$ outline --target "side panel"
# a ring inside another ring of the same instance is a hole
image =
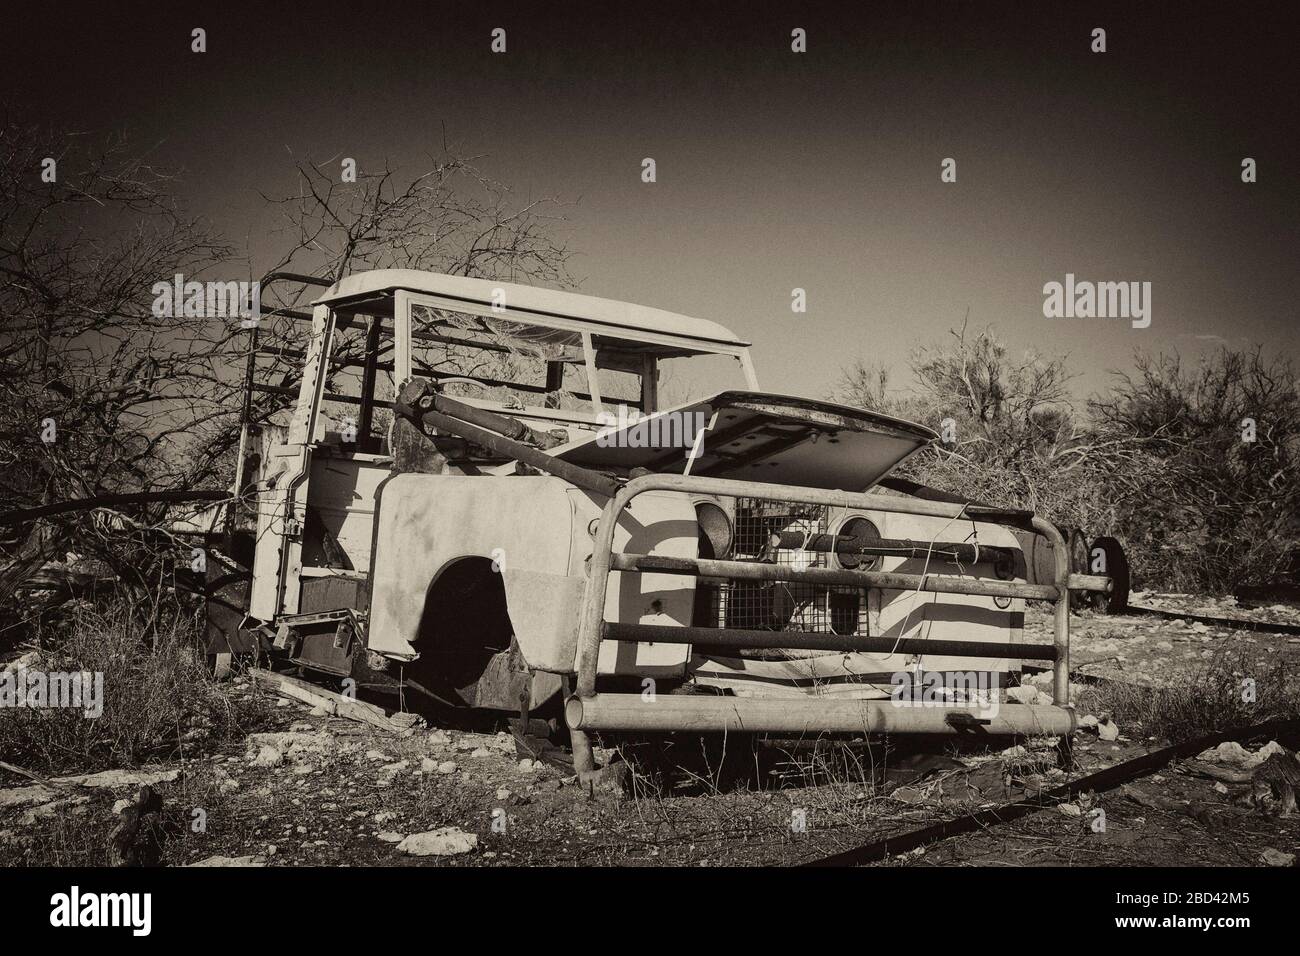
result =
[[[518,568],[562,578],[568,574],[574,511],[563,480],[544,476],[480,477],[417,474],[397,474],[379,487],[372,568],[371,617],[367,640],[370,650],[408,660],[418,655],[414,645],[429,590],[441,571],[459,558],[474,556],[496,561],[509,572]],[[551,649],[536,645],[527,634],[518,634],[521,652],[530,666],[539,667],[554,655]],[[448,640],[469,639],[466,635],[448,635]]]
[[[359,454],[348,456],[329,453],[330,449],[320,448],[313,456],[307,502],[310,512],[303,556],[303,567],[339,566],[330,561],[330,549],[321,542],[321,528],[337,546],[350,570],[364,572],[370,569],[375,512],[375,497],[379,485],[390,476],[390,460],[381,456]]]
[[[925,639],[1006,642],[1023,641],[1024,599],[1001,599],[1008,606],[998,607],[998,599],[986,596],[890,590],[880,591],[879,636]],[[885,537],[921,540],[964,540],[974,533],[980,545],[1018,549],[1019,543],[1010,530],[996,525],[905,514],[879,514],[872,517]],[[1007,672],[1020,670],[1020,662],[1003,659],[942,657],[923,655],[919,662],[896,655],[885,658],[893,671],[896,664],[916,666],[927,671],[972,671]],[[883,559],[882,570],[900,573],[958,575],[958,569],[948,564],[896,557]],[[993,566],[989,561],[960,569],[961,576],[998,579]],[[1009,579],[1024,583],[1024,577]]]
[[[698,535],[694,507],[687,495],[654,491],[637,497],[624,512],[614,534],[614,551],[692,558],[698,557]],[[606,595],[605,620],[615,622],[686,626],[691,623],[695,592],[695,577],[683,575],[611,572]],[[621,641],[602,643],[596,673],[660,677],[682,676],[690,656],[690,645],[662,645]],[[572,490],[580,533],[575,535],[573,565],[577,574],[592,552],[593,540],[587,530],[603,508],[604,500],[576,489]]]
[[[258,494],[258,517],[254,577],[250,601],[250,616],[269,622],[279,613],[294,613],[298,610],[299,580],[302,563],[302,531],[307,515],[305,484],[309,473],[312,440],[323,389],[323,378],[319,373],[325,357],[329,354],[332,331],[332,321],[327,307],[317,306],[313,311],[312,339],[304,365],[304,372],[287,442],[271,449],[265,471],[268,487]]]
[[[475,556],[497,561],[501,567],[511,619],[524,661],[535,670],[572,673],[585,564],[592,548],[589,524],[599,517],[603,503],[550,476],[479,477],[403,474],[386,481],[379,490],[373,567],[369,648],[394,657],[412,659],[427,594],[440,572],[461,557]],[[688,500],[678,495],[645,495],[622,520],[615,539],[619,549],[694,557],[696,545],[694,511]],[[610,576],[607,619],[645,623],[686,624],[690,621],[694,591],[693,578],[673,575],[629,574]],[[679,645],[642,645],[619,642],[602,649],[601,674],[682,675],[690,647]],[[473,639],[465,635],[448,635],[448,639]]]

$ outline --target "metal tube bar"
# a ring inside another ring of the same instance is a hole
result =
[[[796,550],[866,556],[894,556],[915,559],[931,558],[937,561],[954,561],[966,564],[1014,558],[1011,549],[992,546],[981,546],[966,542],[930,542],[905,539],[860,539],[844,534],[808,534],[803,531],[786,531],[772,533],[769,544],[775,549]]]
[[[602,694],[586,697],[570,697],[565,706],[566,723],[579,732],[589,728],[610,731],[770,732],[818,735],[824,733],[900,733],[1030,735],[1069,735],[1076,729],[1076,718],[1071,708],[1047,705],[951,706],[932,706],[889,700],[795,699],[660,695],[648,700],[637,694]],[[948,718],[961,714],[987,723]]]
[[[423,431],[428,427],[467,439],[506,459],[513,459],[563,479],[579,488],[601,495],[613,495],[619,486],[614,479],[595,471],[568,462],[487,429],[433,410],[423,410],[411,404],[415,396],[408,391],[411,386],[407,386],[394,404],[394,412],[408,418]]]
[[[599,716],[583,716],[582,705],[595,696],[596,673],[602,636],[605,599],[613,557],[613,538],[619,517],[633,497],[649,491],[697,492],[727,497],[738,496],[947,518],[970,517],[967,505],[842,491],[693,476],[652,474],[632,478],[607,501],[597,526],[580,620],[576,656],[575,718],[568,723],[574,730],[575,767],[589,769],[593,763],[590,744],[582,729],[600,720]],[[1073,733],[1074,717],[1068,703],[1068,621],[1071,578],[1064,540],[1054,525],[1036,516],[1031,516],[1031,527],[1054,543],[1056,563],[1055,660],[1054,681],[1055,699],[1061,706],[1048,709],[1066,713],[1064,733]],[[763,702],[778,709],[797,702],[782,700]],[[660,723],[660,729],[685,729],[679,724]],[[693,698],[685,705],[688,712],[701,703]],[[823,729],[828,729],[825,720],[810,716]],[[820,708],[833,702],[815,700],[814,706]],[[735,703],[733,698],[722,703]]]
[[[1053,686],[1053,698],[1056,704],[1069,707],[1069,623],[1071,580],[1070,559],[1064,538],[1056,526],[1035,516],[1034,521],[1035,530],[1046,537],[1053,545],[1057,587],[1059,592],[1054,609],[1054,640],[1057,646],[1057,657],[1054,665]],[[1063,761],[1069,763],[1069,755],[1063,752]]]
[[[606,640],[672,644],[688,644],[745,649],[762,648],[824,650],[852,652],[918,654],[984,658],[1003,658],[1053,661],[1057,652],[1055,644],[1036,644],[858,636],[796,631],[771,631],[603,622],[602,638]]]
[[[896,590],[919,590],[928,592],[1020,598],[1056,601],[1059,589],[1053,585],[1032,585],[1019,582],[929,574],[924,575],[896,572],[858,571],[844,569],[814,568],[799,569],[788,565],[709,559],[697,559],[629,553],[622,553],[612,556],[611,570],[679,574],[761,581],[801,582],[831,586],[847,586]],[[1072,576],[1071,585],[1077,589],[1109,591],[1109,579],[1096,576]]]

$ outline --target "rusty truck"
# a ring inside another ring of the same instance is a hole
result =
[[[1070,592],[1107,590],[1108,578],[1072,571],[1059,529],[1031,513],[971,501],[894,476],[895,468],[937,437],[924,426],[859,408],[761,391],[748,343],[716,322],[566,291],[410,270],[374,270],[333,282],[283,273],[264,281],[311,286],[311,308],[271,310],[310,327],[294,378],[268,379],[260,364],[268,350],[251,330],[235,504],[213,546],[233,569],[210,603],[210,652],[255,651],[315,673],[422,694],[442,706],[549,716],[568,738],[578,770],[592,768],[592,740],[647,733],[1071,735],[1077,722],[1068,697]],[[1008,699],[1026,661],[1054,670],[1051,703],[1029,705]],[[1049,644],[1024,639],[1025,601],[1054,602],[1054,636]],[[1054,544],[1054,566],[1037,575],[1021,544],[1026,533]],[[936,681],[924,700],[908,686],[934,675],[966,675],[965,687]],[[256,395],[281,396],[279,418],[260,413]]]

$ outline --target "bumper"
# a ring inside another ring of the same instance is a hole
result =
[[[612,554],[614,528],[622,512],[636,496],[653,490],[753,498],[955,519],[969,516],[968,505],[892,496],[692,476],[651,474],[629,480],[606,504],[598,526],[578,633],[576,694],[566,703],[565,718],[573,734],[576,769],[591,769],[591,750],[586,731],[687,731],[971,733],[1026,735],[1068,735],[1075,730],[1075,717],[1068,701],[1069,645],[1069,601],[1071,589],[1110,590],[1109,578],[1071,574],[1064,541],[1054,525],[1034,516],[1031,526],[1055,544],[1056,576],[1053,585],[1034,585],[1005,581],[852,570],[803,569],[759,563],[659,558],[649,555]],[[1039,659],[1053,662],[1055,706],[1004,705],[982,714],[978,708],[901,706],[893,700],[791,700],[661,696],[645,701],[638,695],[596,694],[596,663],[603,640],[697,643],[743,648],[778,646],[783,648],[876,651],[906,643],[915,652],[950,652],[965,657]],[[953,646],[938,648],[938,642],[720,628],[697,634],[698,629],[608,623],[604,619],[606,587],[612,569],[744,578],[1050,600],[1056,604],[1052,645],[943,642]]]

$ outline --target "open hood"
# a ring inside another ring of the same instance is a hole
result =
[[[928,427],[857,408],[812,400],[744,391],[728,391],[632,421],[620,420],[591,437],[551,450],[550,454],[573,463],[597,469],[629,470],[640,467],[656,473],[684,473],[695,439],[703,432],[700,450],[691,467],[692,475],[859,491],[876,483],[901,461],[938,437]]]

